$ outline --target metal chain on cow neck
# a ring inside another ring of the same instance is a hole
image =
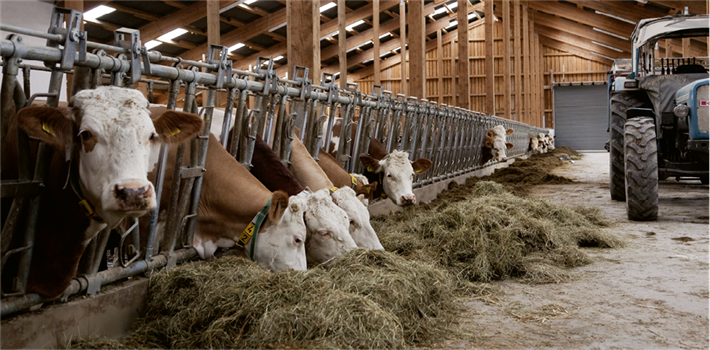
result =
[[[243,248],[250,239],[251,241],[251,245],[250,258],[253,262],[254,260],[255,242],[260,228],[267,215],[270,208],[272,202],[272,198],[269,199],[264,207],[253,219],[247,226],[244,230],[238,241],[236,242],[236,246]]]
[[[79,205],[84,211],[86,216],[102,224],[104,221],[96,212],[94,208],[83,195],[78,179],[79,175],[75,169],[72,157],[69,161],[69,170],[68,181],[72,189],[77,196],[80,200]]]

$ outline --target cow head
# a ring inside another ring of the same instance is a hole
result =
[[[554,138],[549,135],[546,135],[546,140],[548,147],[549,150],[553,150],[555,149],[554,142]]]
[[[413,162],[409,161],[407,152],[395,150],[380,161],[368,155],[364,155],[359,158],[366,167],[368,171],[375,173],[382,173],[381,175],[384,192],[394,203],[400,206],[407,205],[411,205],[416,203],[416,198],[412,190],[414,175],[425,171],[432,166],[431,160],[423,158],[418,159]]]
[[[370,222],[370,214],[364,203],[365,199],[363,195],[357,196],[354,190],[348,187],[344,187],[339,189],[332,194],[332,199],[336,205],[345,211],[349,218],[349,231],[354,241],[358,247],[380,250],[384,250]]]
[[[484,143],[484,146],[491,149],[491,153],[494,159],[501,162],[507,161],[506,149],[511,149],[515,145],[506,142],[506,136],[511,134],[515,131],[512,129],[505,129],[501,124],[495,127],[488,130]]]
[[[305,220],[307,229],[306,248],[306,254],[308,265],[316,265],[321,264],[328,266],[337,257],[348,251],[358,248],[348,230],[349,220],[347,214],[333,202],[328,188],[306,195],[308,205],[308,209],[305,214]]]
[[[529,143],[530,149],[533,153],[537,153],[538,152],[539,144],[539,140],[537,136],[533,136],[535,137],[531,137]]]
[[[147,173],[152,171],[156,159],[150,159],[161,143],[179,143],[193,136],[202,129],[202,119],[193,114],[173,111],[168,111],[151,121],[146,98],[137,90],[114,87],[100,87],[94,90],[83,90],[73,98],[73,108],[29,107],[18,111],[19,126],[31,136],[53,146],[63,153],[73,154],[73,165],[78,171],[78,184],[83,195],[97,213],[110,227],[114,227],[126,216],[140,216],[155,208],[156,202],[153,185],[147,180]]]
[[[297,270],[307,270],[307,265],[305,244],[307,232],[304,216],[309,208],[307,201],[296,196],[288,197],[286,193],[281,191],[277,191],[272,194],[272,203],[267,216],[264,229],[256,235],[254,259],[261,267],[274,271],[290,269]],[[251,243],[245,245],[245,254],[250,255]]]

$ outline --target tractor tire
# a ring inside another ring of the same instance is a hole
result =
[[[644,106],[644,102],[638,97],[638,93],[621,92],[612,93],[610,104],[610,159],[610,192],[612,200],[625,201],[624,146],[624,125],[627,121],[626,112],[628,108],[636,108]]]
[[[653,119],[649,117],[638,117],[627,120],[624,129],[624,138],[625,144],[624,151],[625,159],[626,199],[627,215],[630,220],[639,221],[653,221],[657,219],[658,213],[658,167],[656,135],[656,127]]]

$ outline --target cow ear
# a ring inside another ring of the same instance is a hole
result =
[[[486,136],[484,140],[484,146],[488,148],[493,148],[493,139],[491,138],[492,137]]]
[[[359,157],[365,168],[366,166],[367,171],[375,173],[380,172],[382,169],[379,160],[376,159],[368,155],[363,155]]]
[[[413,162],[412,161],[412,166],[415,173],[421,173],[429,169],[432,165],[432,161],[428,159],[424,158],[420,158]]]
[[[271,206],[268,212],[268,220],[274,224],[276,224],[281,221],[284,213],[288,207],[288,196],[285,192],[281,191],[277,191],[272,194],[271,202]]]
[[[169,143],[179,143],[191,138],[199,132],[202,131],[203,126],[203,122],[201,118],[195,114],[170,110],[163,113],[158,119],[154,120],[154,126],[162,142]]]
[[[73,126],[74,122],[70,117],[72,111],[68,108],[38,107],[27,107],[19,110],[17,116],[18,125],[22,129],[31,137],[56,147],[60,148],[72,143],[73,137]]]
[[[487,137],[493,137],[494,135],[493,129],[488,129],[487,134],[486,133]]]
[[[378,183],[379,182],[375,181],[374,182],[367,185],[363,185],[362,188],[365,193],[367,198],[373,198],[374,193],[377,188]]]
[[[357,196],[357,199],[361,201],[366,207],[367,205],[366,200],[364,194],[361,194]]]
[[[514,133],[514,129],[511,128],[506,130],[506,135],[510,135],[510,134]]]
[[[509,149],[513,148],[515,146],[511,143],[506,143],[506,148]]]

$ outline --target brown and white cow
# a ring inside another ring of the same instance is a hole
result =
[[[413,183],[414,175],[428,170],[432,165],[431,159],[421,158],[413,162],[409,161],[409,153],[396,150],[388,154],[383,144],[375,139],[371,139],[369,147],[369,155],[363,155],[359,158],[366,168],[364,175],[373,183],[378,182],[377,188],[374,194],[375,197],[389,197],[392,202],[400,206],[416,204],[416,197],[413,191]]]
[[[139,91],[114,87],[100,87],[94,90],[82,90],[73,99],[73,108],[30,107],[21,109],[12,119],[7,138],[2,150],[2,179],[16,179],[18,175],[16,128],[21,128],[31,137],[46,143],[55,149],[41,200],[28,283],[25,291],[51,298],[61,295],[75,274],[81,256],[90,239],[105,227],[116,227],[124,218],[141,216],[155,207],[156,201],[153,186],[146,176],[154,167],[156,158],[152,157],[162,143],[179,143],[194,136],[202,127],[202,120],[194,114],[170,111],[158,115],[149,113],[147,101]],[[66,160],[68,154],[72,161]],[[80,206],[83,201],[88,205]]]
[[[532,152],[532,154],[537,154],[539,151],[540,142],[538,137],[536,136],[531,136],[529,142],[529,146],[528,151]]]
[[[294,196],[290,197],[282,191],[271,192],[225,150],[214,135],[210,135],[200,200],[198,207],[197,223],[193,241],[193,245],[202,259],[211,259],[218,247],[234,247],[245,229],[256,215],[262,210],[271,198],[271,205],[265,220],[255,237],[253,258],[261,267],[274,271],[287,269],[303,270],[307,268],[305,247],[306,231],[304,216],[309,204],[306,200]],[[165,177],[165,189],[161,201],[161,208],[167,208],[168,195],[172,180],[175,157],[175,150],[171,150]],[[244,245],[244,253],[248,258],[251,254],[251,243]]]
[[[332,190],[332,200],[347,214],[348,218],[345,223],[345,228],[350,234],[357,247],[373,249],[384,250],[375,231],[371,226],[369,213],[363,202],[364,198],[356,196],[355,192],[349,187],[336,188],[322,169],[321,169],[300,140],[295,135],[292,144],[292,149],[289,167],[301,184],[314,190]]]
[[[355,196],[346,197],[336,202],[336,198],[341,198],[341,191],[336,191],[330,199],[329,188],[313,188],[316,192],[305,191],[294,175],[280,160],[276,154],[257,134],[253,155],[251,173],[271,191],[282,190],[291,195],[296,195],[300,198],[304,198],[308,203],[305,219],[308,234],[306,238],[306,248],[307,260],[310,265],[327,264],[334,258],[351,249],[349,242],[356,244],[361,240],[354,237],[366,236],[358,230],[353,230],[353,222],[360,224],[360,216],[355,216],[359,211],[350,209],[346,206],[351,202],[360,203]],[[341,228],[345,227],[350,220],[350,231]],[[366,222],[369,226],[369,214]]]
[[[498,125],[493,128],[489,129],[485,137],[482,152],[482,159],[481,164],[485,164],[492,159],[501,162],[507,161],[506,149],[511,149],[514,145],[511,143],[506,142],[506,136],[511,134],[515,131],[512,129],[505,129],[502,125]]]
[[[349,187],[353,189],[358,197],[362,195],[365,200],[363,203],[373,199],[374,193],[377,188],[378,182],[369,183],[369,180],[364,175],[358,174],[349,174],[333,156],[327,153],[325,149],[320,148],[318,164],[334,185],[334,186],[339,188],[344,187]]]

